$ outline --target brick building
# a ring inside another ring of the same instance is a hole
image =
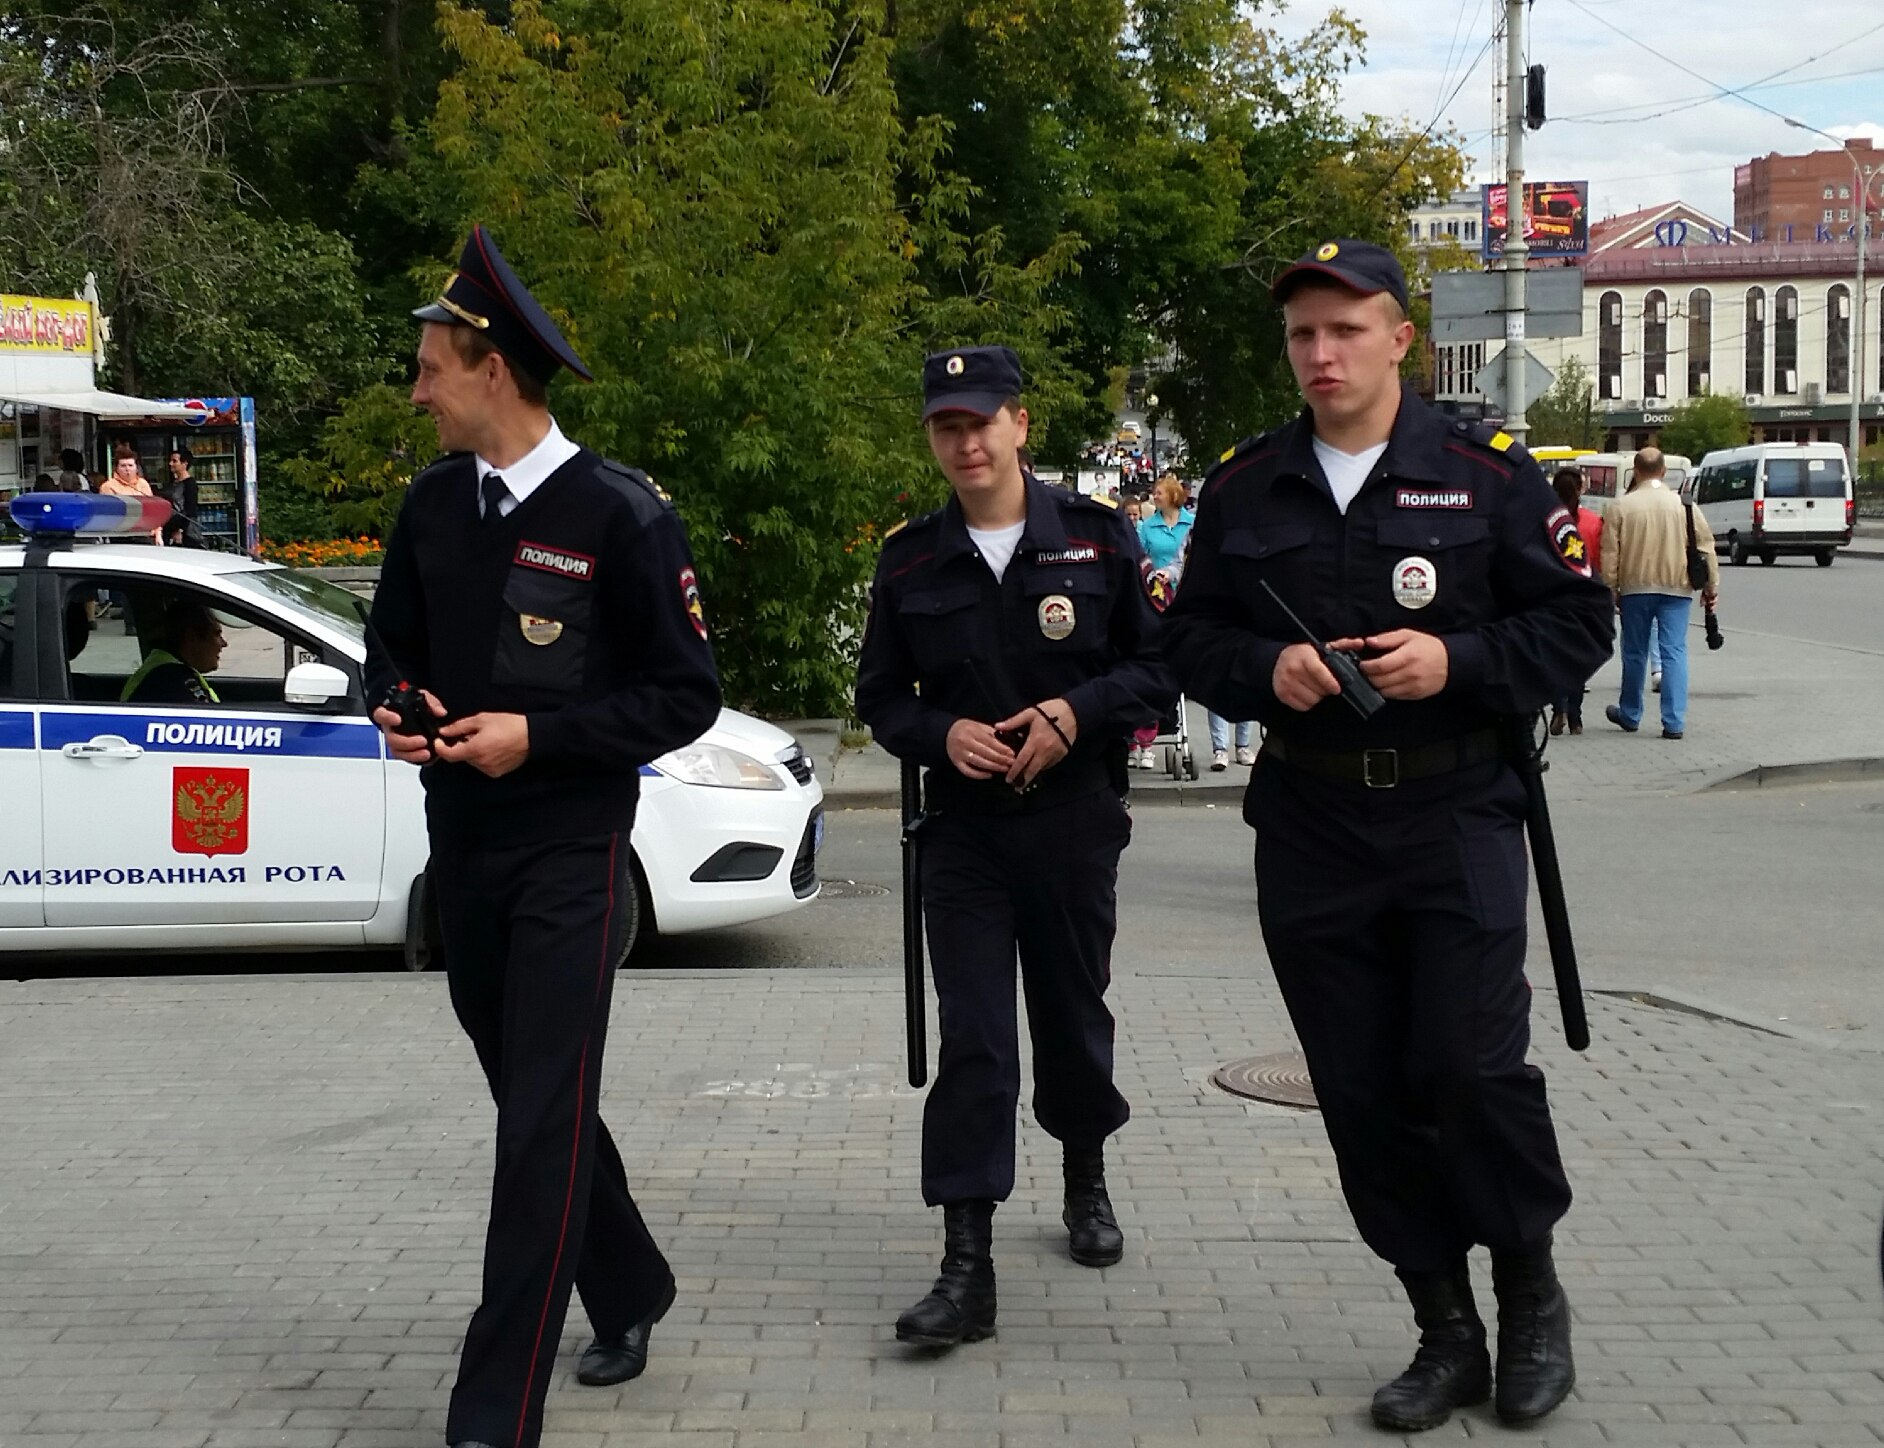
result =
[[[1737,230],[1765,238],[1786,238],[1788,226],[1797,240],[1813,237],[1820,226],[1829,226],[1842,236],[1859,218],[1859,201],[1854,198],[1853,157],[1868,168],[1884,163],[1884,151],[1867,138],[1856,138],[1847,149],[1826,149],[1800,155],[1767,154],[1736,167],[1734,193],[1734,225]]]

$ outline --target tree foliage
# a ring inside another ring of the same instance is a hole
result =
[[[1600,449],[1604,443],[1605,425],[1595,408],[1592,377],[1580,359],[1571,356],[1562,363],[1550,388],[1525,410],[1529,439],[1539,446],[1548,445]]]
[[[1722,394],[1703,394],[1683,401],[1674,408],[1669,421],[1659,431],[1659,445],[1664,452],[1689,457],[1697,463],[1710,451],[1744,445],[1751,437],[1751,420],[1747,409],[1738,398]]]

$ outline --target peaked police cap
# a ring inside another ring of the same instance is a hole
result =
[[[474,225],[462,251],[457,269],[448,280],[435,302],[412,312],[420,320],[475,329],[513,364],[541,382],[547,382],[561,366],[585,381],[594,379],[543,308],[519,280],[482,224]]]
[[[934,353],[926,357],[923,370],[924,421],[944,411],[964,411],[983,417],[991,417],[1010,399],[1020,396],[1023,375],[1017,354],[1007,346],[975,346]]]

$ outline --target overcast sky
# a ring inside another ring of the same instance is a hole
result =
[[[1731,219],[1733,168],[1753,156],[1831,148],[1832,142],[1796,129],[1744,100],[1719,97],[1709,82],[1732,90],[1749,86],[1748,99],[1835,134],[1865,134],[1884,144],[1884,8],[1869,0],[1795,0],[1745,7],[1722,0],[1535,0],[1529,14],[1529,56],[1548,71],[1550,123],[1526,136],[1526,171],[1531,180],[1589,180],[1592,219],[1681,198],[1723,219]],[[1486,49],[1502,0],[1341,0],[1341,8],[1368,30],[1366,64],[1348,76],[1343,109],[1448,123],[1462,134],[1478,168],[1473,180],[1490,179],[1493,66],[1503,64],[1503,48]],[[1325,0],[1292,0],[1277,24],[1286,35],[1305,31],[1331,8]],[[1633,42],[1642,42],[1706,79],[1681,72]]]

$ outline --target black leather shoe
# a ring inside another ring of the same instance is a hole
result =
[[[1123,1239],[1105,1186],[1103,1148],[1077,1149],[1068,1147],[1064,1152],[1063,1168],[1065,1186],[1063,1220],[1069,1234],[1069,1253],[1076,1263],[1093,1268],[1117,1264],[1123,1256]]]
[[[1684,736],[1683,731],[1663,729],[1661,737],[1668,740],[1681,740]]]
[[[1499,1418],[1508,1423],[1527,1423],[1546,1416],[1570,1393],[1575,1381],[1568,1304],[1554,1270],[1549,1239],[1539,1248],[1525,1252],[1492,1252],[1493,1278],[1499,1309],[1495,1409]]]
[[[993,1201],[982,1200],[944,1205],[945,1243],[940,1275],[930,1293],[900,1316],[896,1324],[897,1340],[919,1346],[940,1347],[983,1340],[995,1334],[996,1284],[991,1254]]]
[[[1611,705],[1606,707],[1605,717],[1613,724],[1627,732],[1637,732],[1639,725],[1631,725],[1623,720],[1619,706]]]
[[[1420,1345],[1410,1366],[1398,1377],[1375,1392],[1371,1407],[1373,1420],[1380,1428],[1397,1431],[1423,1431],[1445,1424],[1455,1408],[1482,1404],[1491,1394],[1491,1367],[1485,1327],[1476,1310],[1467,1266],[1462,1260],[1452,1271],[1432,1273],[1397,1272],[1409,1295],[1421,1333]]]
[[[597,1338],[580,1356],[577,1375],[578,1383],[590,1386],[612,1386],[637,1378],[645,1371],[652,1327],[664,1317],[675,1301],[677,1286],[671,1285],[654,1311],[616,1338],[608,1339]]]

